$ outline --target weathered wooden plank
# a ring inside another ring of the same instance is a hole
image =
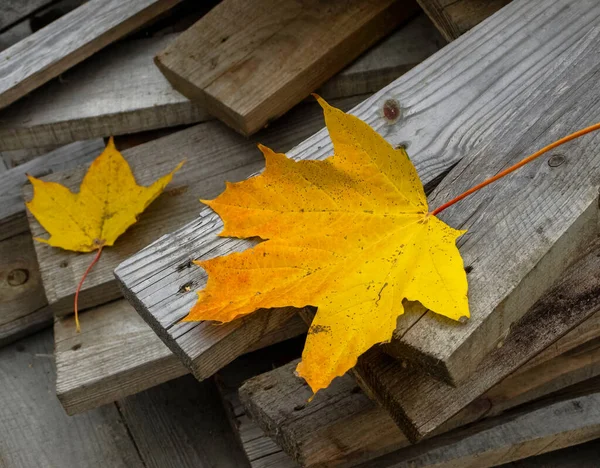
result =
[[[421,444],[386,456],[363,465],[363,468],[371,467],[404,468],[423,467],[450,468],[467,466],[481,468],[486,468],[586,442],[597,438],[600,434],[600,392],[550,404],[533,410],[527,408],[479,423],[471,428],[440,436],[425,444]]]
[[[472,380],[470,376],[479,372],[478,366],[486,354],[503,341],[509,329],[560,274],[563,269],[598,233],[598,193],[600,168],[595,163],[594,138],[579,141],[568,149],[569,153],[558,153],[488,191],[469,198],[457,209],[451,208],[441,216],[452,225],[471,230],[458,242],[469,273],[469,295],[472,317],[466,324],[450,328],[446,322],[428,312],[417,315],[418,321],[411,326],[395,331],[395,339],[385,350],[395,356],[407,356],[412,348],[429,350],[426,360],[423,352],[416,358],[425,366],[437,367],[436,358],[445,363],[440,373],[458,384]],[[590,77],[580,74],[600,69],[595,50],[600,41],[598,28],[572,49],[571,58],[576,60],[561,78],[570,82],[576,76],[581,77],[580,86],[570,89],[563,98],[564,109],[559,102],[552,112],[541,116],[528,136],[523,136],[504,158],[486,158],[490,154],[496,154],[508,150],[501,137],[478,155],[468,156],[455,169],[457,177],[449,176],[450,184],[444,180],[433,196],[434,204],[439,205],[453,193],[459,193],[482,178],[497,172],[521,157],[519,153],[531,153],[539,146],[538,134],[546,143],[590,123],[598,109],[599,97]],[[424,386],[417,394],[409,379],[398,379],[394,369],[380,360],[367,359],[363,380],[374,395],[390,409],[395,419],[416,439],[428,433],[444,420],[441,411],[428,420],[422,407]],[[534,97],[529,103],[531,110],[538,106]],[[422,385],[429,379],[414,378]],[[510,128],[504,137],[510,139]],[[578,155],[573,159],[565,154]]]
[[[2,397],[0,408],[0,460],[3,467],[96,467],[101,466],[142,468],[143,465],[114,404],[74,417],[67,417],[52,393],[54,384],[52,332],[47,330],[0,349],[0,386]]]
[[[290,0],[280,1],[262,0],[249,3],[242,0],[227,0],[220,3],[156,57],[156,64],[176,89],[192,100],[199,100],[207,111],[244,135],[251,135],[289,110],[353,60],[362,52],[419,10],[414,1],[377,0],[366,2],[351,0],[343,4]]]
[[[161,236],[170,232],[194,218],[202,206],[197,199],[214,197],[223,189],[223,180],[241,180],[261,168],[263,159],[254,142],[232,132],[218,121],[207,122],[127,150],[122,153],[130,164],[138,182],[146,185],[171,170],[178,161],[186,160],[185,169],[179,172],[167,189],[141,216],[139,221],[120,237],[116,245],[103,252],[102,261],[98,263],[87,278],[79,298],[80,310],[107,302],[121,296],[113,274],[113,269],[122,261]],[[72,313],[73,298],[77,284],[90,262],[89,256],[50,247],[36,242],[36,249],[44,286],[48,300],[58,316]],[[300,106],[279,123],[275,124],[258,136],[262,142],[287,149],[308,136],[322,125],[322,117],[319,107],[314,101]],[[86,167],[48,175],[43,179],[60,182],[76,192],[86,171]],[[42,227],[29,215],[29,226],[34,237],[47,236]],[[348,108],[361,100],[361,95],[337,101],[339,105]],[[180,262],[183,271],[197,270],[187,266],[189,258],[186,251],[186,259]],[[32,199],[31,185],[24,186],[25,199]]]
[[[20,42],[0,53],[0,109],[5,107],[96,52],[105,46],[141,26],[177,4],[179,0],[132,0],[126,3],[115,0],[91,0],[80,7],[67,14]]]
[[[76,414],[142,391],[183,375],[189,372],[140,317],[128,302],[122,299],[89,310],[81,315],[81,333],[76,332],[73,317],[57,319],[54,326],[56,371],[56,393],[67,414]],[[282,341],[306,332],[306,325],[294,316],[286,325],[267,334],[253,344],[254,349]],[[223,366],[232,359],[228,353],[222,353],[224,360],[218,365]]]
[[[584,110],[593,94],[590,77],[597,58],[590,51],[597,36],[591,35],[582,43],[578,43],[600,20],[600,6],[593,1],[540,3],[516,0],[480,28],[454,42],[351,111],[384,135],[392,145],[405,144],[425,185],[430,186],[461,159],[467,159],[433,197],[433,206],[457,194],[527,152],[589,123],[594,117],[581,112],[570,121],[565,117],[555,119],[578,103]],[[512,284],[526,285],[519,280],[544,256],[570,224],[589,208],[591,214],[598,189],[592,180],[598,162],[593,163],[590,149],[595,136],[572,143],[570,149],[587,155],[556,167],[549,167],[544,160],[530,166],[500,185],[504,188],[481,192],[460,204],[461,215],[455,210],[443,214],[455,227],[466,226],[474,230],[461,241],[468,266],[475,266],[471,275],[473,317],[467,325],[454,325],[449,334],[446,321],[416,314],[407,314],[399,321],[408,358],[427,363],[427,370],[457,381],[469,374],[506,333],[509,327],[560,273],[560,266],[536,283],[536,288],[519,307],[512,307],[504,313],[491,313],[496,306],[482,310],[483,304],[508,295],[499,287],[483,300],[481,292],[491,285],[485,284],[486,272],[505,288]],[[194,268],[181,273],[177,267],[190,258],[207,258],[245,248],[250,243],[234,239],[215,239],[223,224],[211,210],[204,210],[197,220],[139,253],[117,269],[117,275],[139,311],[150,321],[167,344],[192,363],[199,344],[193,328],[203,325],[177,324],[195,300],[195,296],[182,296],[178,293],[181,283],[203,288],[206,275]],[[331,145],[325,131],[321,131],[290,152],[291,157],[321,159],[331,154]],[[555,183],[571,178],[582,180],[560,195],[561,202],[549,203],[542,193]],[[498,239],[499,243],[481,241],[482,234],[500,236],[504,224],[496,218],[509,221],[523,231]],[[382,107],[400,105],[401,117],[392,125],[382,114]],[[484,254],[487,264],[471,261],[479,249],[497,249]],[[512,253],[528,235],[527,257]],[[511,183],[525,204],[515,209]],[[498,276],[492,261],[502,262],[502,270]],[[473,161],[480,161],[476,172],[473,168]],[[570,197],[578,201],[561,204]],[[523,188],[532,177],[534,182]]]
[[[32,239],[30,233],[23,233],[0,241],[0,346],[6,345],[51,323],[52,313],[47,303],[42,284]]]
[[[66,143],[74,141],[130,133],[209,120],[209,116],[197,102],[192,102],[174,90],[153,63],[153,56],[174,38],[173,34],[162,37],[142,39],[116,44],[62,75],[62,79],[53,81],[24,99],[0,113],[0,149],[8,150]]]
[[[27,174],[37,177],[73,168],[90,162],[102,152],[104,145],[101,139],[78,142],[59,148],[41,157],[36,158],[0,174],[0,241],[29,230],[25,212],[25,207],[22,192],[22,187],[27,181]]]
[[[229,425],[218,393],[212,380],[200,382],[190,376],[186,376],[124,399],[117,403],[124,420],[137,446],[146,467],[155,468],[203,467],[236,468],[249,466],[240,448],[236,446],[235,437]]]
[[[478,24],[512,1],[510,0],[416,0],[431,19],[442,34],[448,41],[452,41]]]
[[[4,0],[0,6],[0,31],[3,31],[9,28],[13,25],[25,19],[36,11],[45,7],[51,4],[53,0]]]
[[[116,135],[197,122],[213,119],[196,101],[191,101],[175,91],[153,63],[153,56],[176,36],[172,34],[158,38],[150,38],[117,44],[64,74],[61,80],[50,83],[7,110],[0,113],[0,148],[5,150],[67,143],[71,141]],[[438,50],[443,39],[425,15],[421,14],[367,52],[344,70],[329,80],[319,91],[327,99],[375,92]]]
[[[422,411],[425,419],[432,418],[433,423],[449,420],[434,430],[438,434],[481,418],[496,415],[508,409],[598,374],[597,350],[591,345],[588,350],[581,339],[592,342],[599,336],[600,284],[600,243],[596,242],[596,248],[570,268],[568,273],[544,299],[540,300],[513,330],[502,346],[484,360],[471,381],[457,388],[452,388],[396,362],[374,349],[364,357],[393,366],[399,377],[417,386],[422,398],[408,410]],[[311,403],[305,404],[311,394],[310,388],[300,379],[293,375],[293,363],[248,381],[240,390],[243,401],[267,434],[274,435],[281,446],[300,463],[317,465],[337,460],[362,461],[407,445],[409,441],[393,422],[388,412],[361,393],[349,375],[334,381],[330,388],[319,392]],[[576,364],[566,367],[559,365],[572,360],[578,348],[583,351]],[[419,387],[421,379],[437,391],[440,401],[434,401],[434,395],[424,386]],[[522,364],[533,358],[531,365],[514,375],[509,375]],[[542,369],[553,369],[553,375],[539,374]],[[570,332],[551,345],[556,340],[572,328]],[[416,402],[411,393],[405,396]],[[364,430],[355,431],[359,424]],[[448,414],[455,417],[443,419]]]
[[[247,458],[252,468],[293,468],[298,466],[271,438],[267,436],[249,416],[239,401],[238,389],[245,380],[283,365],[298,357],[301,353],[304,337],[284,342],[240,357],[214,375],[217,386],[223,400],[230,423]]]

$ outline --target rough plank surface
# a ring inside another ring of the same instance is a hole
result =
[[[598,255],[599,244],[597,240],[592,253],[575,264],[547,295],[540,299],[520,321],[515,323],[511,331],[498,346],[482,360],[468,379],[456,387],[451,387],[412,368],[405,368],[396,360],[385,356],[378,350],[367,353],[359,359],[357,370],[360,377],[378,400],[382,402],[410,438],[417,440],[434,431],[455,414],[488,389],[575,326],[600,309],[600,299],[598,292],[600,285],[600,261]]]
[[[57,319],[54,326],[56,371],[57,375],[56,393],[67,414],[77,414],[137,393],[178,377],[189,372],[139,316],[128,302],[122,299],[89,310],[80,315],[82,333],[76,333],[73,317]],[[256,348],[279,342],[306,332],[306,325],[297,317],[293,317],[286,325],[266,335],[252,345]]]
[[[114,406],[108,406],[74,417],[67,417],[54,395],[54,376],[52,360],[52,330],[47,330],[0,349],[0,386],[2,397],[0,408],[0,464],[3,468],[64,467],[91,468],[101,466],[129,468],[144,468],[135,446],[128,435],[117,410]]]
[[[52,312],[47,303],[42,284],[32,239],[30,233],[23,233],[0,241],[0,346],[3,346],[19,338],[50,324],[52,319]]]
[[[570,122],[566,113],[577,101],[585,110],[590,101],[584,92],[592,93],[594,55],[589,52],[597,36],[592,34],[578,44],[600,19],[600,5],[590,0],[574,3],[563,0],[551,3],[516,0],[480,28],[454,42],[351,111],[380,132],[392,145],[405,144],[423,182],[429,187],[461,159],[467,159],[447,180],[453,182],[439,189],[433,200],[434,206],[459,193],[505,165],[573,130],[595,120],[583,110]],[[513,272],[512,282],[523,277],[564,233],[565,229],[598,196],[593,174],[599,161],[593,162],[590,149],[597,137],[593,135],[573,143],[569,150],[586,154],[585,159],[567,158],[567,163],[551,168],[544,159],[524,169],[503,183],[502,195],[492,200],[495,190],[483,191],[460,204],[462,216],[471,218],[469,222],[460,219],[453,209],[453,225],[471,227],[475,221],[490,237],[496,228],[499,244],[488,243],[488,248],[497,250],[491,261],[509,260],[518,264],[504,269],[503,280]],[[147,317],[167,344],[193,361],[194,353],[193,324],[176,324],[187,312],[194,298],[178,295],[180,285],[190,283],[197,289],[205,285],[206,275],[196,270],[178,271],[177,267],[190,258],[210,257],[248,247],[249,243],[233,239],[214,239],[223,226],[218,216],[205,209],[197,220],[132,257],[117,270],[117,275],[136,304],[136,309]],[[399,321],[408,357],[425,363],[428,371],[443,375],[470,373],[487,352],[497,344],[530,301],[541,294],[544,284],[561,274],[558,268],[537,284],[539,291],[534,291],[520,307],[497,314],[475,308],[476,313],[466,326],[454,325],[452,333],[447,333],[446,321],[409,313]],[[331,154],[331,144],[325,131],[321,131],[288,153],[295,158],[321,159]],[[502,234],[502,220],[509,212],[514,225],[523,230],[512,234],[515,240],[532,235],[527,260],[518,255],[498,254],[500,247],[511,253],[519,243]],[[579,184],[569,184],[570,189],[556,198],[556,203],[543,203],[542,191],[573,176],[576,171]],[[486,271],[497,272],[498,268],[471,259],[477,249],[471,248],[466,257],[475,270],[469,276],[479,278],[479,289],[483,286]],[[381,113],[386,100],[389,107],[399,102],[402,117],[391,125]],[[511,206],[511,183],[526,203],[520,210]],[[465,238],[473,245],[485,247],[476,232]],[[473,346],[467,365],[460,365],[469,346]],[[504,295],[499,287],[490,298]],[[477,172],[472,170],[473,161],[480,161]],[[547,226],[559,217],[563,222]],[[565,86],[565,82],[582,84]]]
[[[217,121],[207,122],[131,148],[122,152],[132,168],[138,183],[147,185],[171,170],[179,161],[186,160],[184,168],[178,172],[166,190],[140,217],[139,221],[120,237],[116,244],[103,252],[102,261],[97,264],[85,281],[79,300],[80,310],[104,303],[121,296],[113,274],[114,268],[121,262],[163,235],[173,231],[196,217],[202,206],[198,198],[211,199],[223,190],[224,180],[235,181],[243,179],[259,169],[263,164],[263,157],[256,147],[257,141],[285,151],[312,133],[322,125],[322,115],[319,107],[314,101],[300,106],[279,122],[257,136],[258,140],[252,141],[236,134]],[[71,314],[76,286],[89,264],[91,256],[49,247],[41,243],[35,243],[36,250],[47,298],[57,316]],[[77,191],[87,168],[80,168],[48,175],[43,179],[62,183],[73,191]],[[46,233],[33,217],[28,215],[29,226],[34,237],[47,237]],[[336,101],[338,105],[348,108],[361,100],[361,95]],[[185,259],[178,263],[182,272],[200,269],[188,264],[190,259],[185,252]],[[31,184],[24,187],[26,201],[32,198]],[[182,290],[178,295],[187,297],[191,296]],[[178,291],[185,281],[177,286]]]
[[[399,24],[418,11],[415,1],[380,0],[363,1],[349,0],[343,3],[324,3],[317,0],[302,1],[292,0],[279,1],[261,0],[250,3],[243,0],[226,0],[215,7],[156,57],[156,64],[177,90],[192,100],[199,100],[208,111],[242,134],[251,135],[289,110],[353,60],[362,52],[390,32]]]
[[[153,63],[153,56],[174,38],[175,33],[163,37],[142,39],[115,44],[62,75],[60,80],[55,80],[0,113],[0,149],[6,150],[64,144],[74,141],[117,135],[193,123],[206,120],[210,117],[197,102],[192,102],[174,90]]]
[[[22,188],[27,181],[27,174],[38,177],[71,169],[80,165],[88,164],[100,154],[104,148],[104,144],[101,139],[73,143],[57,149],[20,165],[0,174],[0,241],[9,237],[28,231],[29,227],[26,219]]]
[[[370,467],[403,468],[425,467],[448,468],[468,467],[486,468],[582,443],[598,438],[600,434],[600,392],[550,404],[533,410],[527,408],[479,423],[471,428],[438,437],[427,444],[421,444],[367,463],[362,468]]]
[[[458,388],[452,388],[408,367],[404,367],[375,349],[366,354],[363,361],[372,356],[372,361],[393,366],[399,380],[407,379],[421,398],[415,398],[411,392],[406,395],[416,405],[410,410],[422,412],[424,422],[433,417],[432,424],[448,420],[437,428],[436,434],[487,416],[492,416],[520,404],[594,376],[598,374],[597,351],[592,344],[600,334],[598,319],[600,307],[600,256],[600,245],[597,241],[596,248],[573,266],[566,277],[517,324],[502,346],[483,361],[471,382]],[[307,385],[293,374],[294,363],[248,381],[241,390],[243,400],[265,432],[276,437],[281,446],[300,463],[316,465],[342,459],[359,461],[404,447],[408,442],[385,410],[371,401],[365,394],[357,390],[356,384],[349,375],[336,379],[329,388],[319,393],[310,404],[305,404],[312,393]],[[520,373],[509,375],[522,364],[532,359]],[[366,429],[357,433],[354,429],[359,423]],[[578,326],[550,346],[554,341],[578,324]],[[565,362],[571,362],[571,366],[561,367]]]
[[[237,447],[235,437],[228,423],[226,415],[213,381],[198,382],[191,376],[185,376],[117,402],[120,412],[134,440],[146,467],[151,468],[209,467],[220,468],[241,468],[249,466],[241,449]]]
[[[0,109],[5,107],[96,52],[105,46],[131,32],[177,4],[180,0],[131,0],[125,3],[118,0],[91,0],[20,42],[0,53]]]
[[[452,41],[478,24],[508,4],[512,0],[417,0],[419,4],[431,19],[442,34],[448,41]]]
[[[598,134],[575,141],[567,147],[529,165],[510,177],[500,180],[489,190],[480,191],[442,213],[440,218],[457,228],[469,230],[458,242],[468,275],[471,318],[464,324],[453,323],[428,311],[423,314],[407,315],[403,324],[395,331],[393,342],[385,348],[395,356],[411,355],[425,367],[456,384],[466,380],[485,356],[504,338],[509,329],[560,276],[565,268],[598,233],[600,163],[595,155]],[[502,128],[489,129],[484,138],[488,143],[478,151],[468,153],[429,197],[431,206],[438,206],[484,179],[511,165],[537,149],[593,122],[600,107],[600,93],[595,87],[594,74],[600,70],[600,62],[596,50],[600,43],[600,28],[595,28],[548,67],[553,76],[531,92],[526,108],[511,110],[511,123]],[[547,109],[549,92],[560,99]],[[518,0],[502,10],[508,14],[519,6]],[[600,17],[596,17],[590,24],[600,26]],[[529,124],[524,132],[523,123],[527,119]],[[564,87],[566,81],[573,85]]]
[[[153,56],[176,36],[172,34],[160,38],[150,38],[116,44],[64,74],[61,80],[50,83],[0,114],[0,148],[5,150],[63,144],[73,141],[135,132],[213,119],[196,101],[192,101],[175,91],[153,63]],[[438,50],[444,41],[426,16],[421,14],[361,56],[354,63],[326,82],[318,92],[328,99],[375,92]]]
[[[242,356],[218,372],[215,376],[216,383],[224,403],[231,426],[238,437],[238,441],[246,456],[252,468],[294,468],[299,466],[249,417],[239,399],[238,390],[243,381],[260,374],[281,366],[301,355],[304,337],[291,340]]]
[[[3,0],[2,5],[0,5],[0,31],[3,31],[9,28],[16,23],[22,21],[36,11],[52,3],[52,0]]]

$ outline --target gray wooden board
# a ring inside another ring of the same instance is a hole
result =
[[[425,420],[432,417],[433,425],[449,413],[457,414],[435,430],[437,434],[484,417],[493,416],[516,406],[599,374],[598,352],[593,345],[599,336],[600,290],[600,241],[596,241],[595,246],[579,261],[571,267],[565,276],[515,327],[502,346],[486,357],[471,380],[457,388],[452,388],[408,367],[403,366],[374,349],[362,357],[359,366],[368,359],[377,364],[384,363],[394,369],[399,380],[415,386],[420,399],[406,389],[406,397],[414,406],[408,416],[421,411]],[[264,430],[270,435],[275,436],[282,447],[298,461],[306,465],[317,465],[342,460],[361,461],[409,444],[407,439],[390,418],[389,413],[358,390],[349,374],[335,380],[329,388],[319,392],[311,402],[307,403],[311,393],[310,388],[293,373],[293,363],[247,381],[240,390],[243,402]],[[368,375],[373,366],[364,366],[359,376]],[[360,424],[364,430],[358,432],[353,429]],[[555,371],[545,376],[553,366]],[[421,380],[430,385],[420,386]],[[526,365],[512,374],[526,361]],[[565,336],[559,337],[572,328]]]
[[[56,374],[56,393],[67,414],[76,414],[142,391],[183,375],[189,372],[140,317],[126,300],[122,299],[89,310],[81,315],[81,333],[76,332],[73,316],[56,320],[54,325]],[[297,317],[293,317],[286,325],[267,334],[252,345],[257,348],[288,339],[306,332],[306,325]]]
[[[285,364],[300,355],[304,337],[284,342],[240,357],[218,372],[214,377],[225,406],[232,428],[237,435],[241,446],[252,468],[265,468],[269,467],[290,468],[299,466],[277,445],[277,443],[265,434],[256,422],[254,422],[246,412],[239,399],[238,389],[244,380]]]
[[[76,140],[115,135],[204,121],[212,119],[197,102],[191,101],[175,91],[153,63],[154,55],[172,41],[175,33],[163,37],[143,39],[116,44],[62,75],[61,79],[48,84],[0,114],[0,150],[63,144]],[[421,14],[361,56],[352,64],[328,81],[318,92],[328,99],[374,92],[437,51],[444,41],[426,16]]]
[[[27,181],[27,174],[38,177],[71,169],[80,165],[88,164],[100,154],[104,148],[104,142],[100,139],[76,142],[57,149],[43,156],[38,157],[26,163],[20,165],[0,174],[0,241],[17,234],[27,232],[29,228],[25,214],[25,207],[22,192],[22,187]]]
[[[512,0],[417,0],[420,5],[424,10],[447,40],[454,40],[509,3]]]
[[[600,437],[600,393],[594,393],[551,404],[532,410],[526,408],[479,423],[468,429],[440,436],[426,444],[422,444],[390,454],[362,465],[361,468],[414,468],[418,467],[455,468],[461,467],[486,468],[586,442]]]
[[[149,468],[211,467],[218,468],[238,468],[249,466],[242,450],[237,446],[234,435],[229,425],[218,393],[212,380],[199,382],[191,376],[185,376],[143,392],[120,400],[117,405],[126,424],[135,442],[145,466]]]
[[[428,187],[464,158],[465,162],[446,179],[451,181],[435,193],[432,205],[437,205],[507,164],[571,131],[594,122],[595,116],[585,112],[585,98],[579,87],[564,82],[590,87],[594,57],[588,52],[596,39],[593,34],[574,47],[599,21],[600,5],[590,0],[573,3],[563,0],[551,3],[516,0],[478,27],[437,53],[351,111],[381,133],[393,145],[405,144],[424,184]],[[545,160],[538,161],[491,189],[465,200],[460,206],[443,215],[457,227],[464,225],[474,231],[461,241],[469,265],[486,248],[487,267],[479,259],[471,276],[473,317],[466,326],[456,325],[448,334],[448,322],[429,316],[407,315],[401,318],[399,329],[404,331],[405,353],[413,360],[424,362],[428,371],[458,380],[467,376],[490,349],[496,345],[529,302],[535,300],[560,272],[560,266],[538,282],[521,306],[503,313],[491,313],[495,307],[482,308],[479,304],[508,295],[502,289],[517,283],[532,269],[582,213],[594,216],[592,207],[597,196],[594,156],[588,150],[583,158],[569,158],[567,163],[553,169]],[[223,226],[219,218],[207,208],[195,221],[134,255],[115,271],[137,310],[150,322],[167,343],[191,364],[199,351],[194,330],[203,326],[179,322],[196,298],[178,294],[180,285],[189,283],[199,290],[205,283],[206,275],[197,269],[177,270],[189,258],[206,258],[246,248],[250,243],[234,239],[214,239]],[[324,159],[333,149],[324,129],[288,153],[295,158]],[[557,197],[556,203],[548,203],[541,192],[572,178],[582,181]],[[393,124],[385,119],[381,108],[392,99],[399,103],[402,116]],[[593,135],[571,144],[570,151],[590,149],[598,137]],[[501,285],[483,302],[480,292],[491,286],[483,281],[487,276]],[[570,120],[566,112],[576,101],[583,108]],[[526,238],[528,247],[525,256],[512,254]],[[513,243],[502,226],[518,226]],[[483,235],[497,235],[499,243],[479,241]],[[518,209],[511,205],[518,189],[518,199],[527,202]],[[500,272],[490,263],[508,260]],[[468,365],[464,365],[464,354],[470,346]],[[557,124],[551,124],[562,113]]]
[[[24,20],[37,10],[51,4],[54,0],[3,0],[2,5],[0,5],[0,31],[3,31],[14,24]]]
[[[153,56],[177,35],[172,34],[163,37],[142,39],[115,44],[62,75],[60,80],[54,80],[0,113],[0,149],[7,150],[66,143],[78,140],[109,136],[193,123],[210,119],[209,115],[195,102],[190,101],[173,89],[153,63]]]
[[[199,198],[212,198],[222,191],[225,180],[235,181],[243,179],[259,169],[263,159],[256,146],[256,141],[287,149],[311,134],[322,125],[322,116],[318,105],[314,101],[299,106],[282,120],[258,135],[256,140],[252,141],[234,133],[217,121],[207,122],[123,151],[123,155],[129,163],[139,184],[146,185],[172,170],[179,161],[187,161],[164,192],[140,217],[138,221],[120,237],[114,246],[103,251],[102,258],[86,279],[79,297],[80,310],[104,303],[122,296],[112,271],[118,264],[152,242],[195,218],[202,208]],[[80,279],[91,261],[91,256],[50,247],[41,243],[35,243],[36,251],[46,295],[56,315],[61,316],[72,313],[74,293]],[[48,175],[42,179],[61,183],[76,192],[87,168],[81,168]],[[34,237],[46,237],[45,231],[29,213],[29,226]],[[361,95],[336,101],[338,105],[348,108],[361,100]],[[32,198],[31,184],[24,186],[25,200]],[[193,295],[180,293],[177,295],[188,298]],[[183,272],[198,269],[182,267]],[[179,263],[186,263],[189,258],[186,252],[186,260]]]
[[[52,332],[47,330],[0,349],[0,393],[2,397],[0,412],[0,466],[8,468],[61,467],[93,467],[104,466],[130,468],[142,468],[143,465],[114,404],[74,417],[67,417],[54,395],[53,348]]]
[[[19,338],[50,324],[52,320],[52,312],[47,305],[47,301],[45,297],[31,235],[27,231],[7,239],[0,240],[0,346],[4,346]]]
[[[178,3],[179,0],[131,0],[125,3],[118,0],[92,0],[62,17],[18,43],[0,53],[0,109],[7,106],[91,55],[110,43],[122,37],[151,20]]]

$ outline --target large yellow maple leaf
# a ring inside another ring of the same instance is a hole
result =
[[[78,193],[74,193],[59,183],[44,181],[28,175],[34,191],[33,199],[26,203],[27,208],[50,235],[49,239],[36,238],[38,241],[68,250],[83,252],[90,252],[105,246],[110,246],[133,224],[137,221],[137,216],[144,211],[151,202],[158,197],[183,163],[179,164],[173,171],[160,178],[148,187],[138,185],[128,163],[116,148],[111,137],[104,151],[94,160],[84,178]]]
[[[217,212],[224,222],[222,235],[242,238],[259,237],[265,241],[246,251],[198,262],[208,273],[208,282],[185,321],[211,320],[227,322],[261,308],[317,306],[318,310],[310,328],[298,372],[316,392],[354,366],[359,356],[375,344],[390,340],[398,316],[403,313],[403,300],[419,301],[428,309],[456,320],[469,316],[466,275],[455,240],[465,232],[453,229],[429,213],[425,194],[416,170],[403,149],[395,149],[366,123],[331,106],[319,98],[334,148],[334,156],[322,161],[295,161],[261,146],[266,160],[266,169],[262,174],[242,182],[227,185],[226,190],[213,201],[203,201]]]

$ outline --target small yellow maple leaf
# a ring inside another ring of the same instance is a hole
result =
[[[28,175],[34,190],[33,199],[26,203],[27,208],[50,235],[49,239],[35,238],[41,242],[46,243],[52,246],[79,252],[90,252],[98,249],[102,246],[110,246],[133,224],[137,221],[137,216],[145,210],[151,202],[157,198],[183,163],[178,164],[174,170],[159,179],[148,187],[138,186],[129,165],[115,146],[111,137],[105,149],[92,163],[81,184],[79,193],[74,193],[59,183],[44,181]]]
[[[112,246],[119,236],[137,221],[137,216],[141,213],[159,196],[184,162],[179,163],[174,170],[159,179],[148,187],[138,186],[129,165],[115,146],[112,136],[105,149],[92,163],[83,180],[78,193],[74,193],[59,183],[44,181],[31,176],[27,176],[33,187],[33,199],[26,203],[27,208],[50,235],[49,239],[35,238],[37,241],[68,250],[82,252],[99,251],[84,274],[76,290],[74,307],[76,327],[79,332],[79,325],[77,304],[79,292],[83,282],[92,267],[98,260],[104,246]]]
[[[267,163],[264,173],[240,183],[228,184],[226,190],[213,201],[203,201],[219,214],[226,226],[220,235],[244,238],[259,237],[265,241],[243,252],[198,262],[208,272],[208,282],[185,321],[211,320],[227,322],[261,308],[317,306],[318,311],[310,328],[298,373],[307,381],[315,393],[354,366],[359,356],[375,344],[390,340],[398,316],[403,313],[403,300],[419,301],[428,309],[456,320],[469,316],[466,273],[455,240],[465,232],[453,229],[429,213],[425,194],[416,170],[403,149],[395,149],[366,123],[331,106],[319,98],[334,148],[334,156],[322,161],[295,161],[261,146]]]

